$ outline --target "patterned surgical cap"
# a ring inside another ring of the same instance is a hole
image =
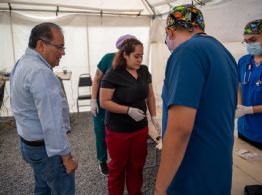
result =
[[[244,35],[253,34],[262,34],[262,19],[260,19],[252,21],[247,24],[246,25],[244,29]]]
[[[183,27],[189,30],[189,31],[193,31],[193,28],[198,28],[204,31],[205,27],[204,19],[203,16],[202,12],[193,5],[189,4],[185,4],[187,5],[182,5],[174,7],[169,14],[167,18],[167,28],[172,26],[176,29],[178,26]]]

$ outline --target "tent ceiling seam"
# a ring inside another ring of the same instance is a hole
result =
[[[11,12],[9,8],[1,8],[0,11],[10,11],[10,14],[13,11],[25,11],[25,12],[29,11],[44,12],[56,12],[58,17],[58,13],[79,14],[81,14],[96,15],[101,16],[101,12],[102,12],[102,15],[111,16],[126,16],[143,17],[152,17],[149,15],[144,15],[140,13],[133,14],[123,13],[113,13],[108,12],[104,13],[103,11],[97,12],[85,11],[71,11],[59,10],[57,13],[57,10],[52,10],[36,9],[32,9],[12,8]]]
[[[153,13],[153,11],[150,7],[146,2],[143,1],[145,0],[141,0],[141,1],[150,15],[154,14]]]
[[[153,7],[158,7],[159,6],[169,4],[165,2],[158,2],[150,5]]]
[[[145,1],[145,3],[149,8],[153,14],[153,17],[157,16],[156,15],[156,11],[155,13],[154,7],[152,7],[150,3],[146,0],[142,0],[144,3]]]
[[[205,4],[204,0],[192,0],[192,5],[194,5],[194,1],[197,5],[201,6],[204,6]],[[170,11],[159,14],[155,15],[157,17],[162,17],[170,13],[168,12]],[[165,3],[168,5],[169,5],[170,8],[172,8],[172,5],[169,3]]]
[[[133,12],[140,13],[138,12],[143,11],[143,9],[135,9],[131,10],[125,9],[118,10],[110,9],[102,9],[89,7],[81,6],[66,5],[60,4],[55,4],[39,3],[28,2],[18,1],[2,0],[1,3],[15,4],[26,5],[44,6],[50,6],[52,7],[57,6],[61,8],[61,7],[66,8],[76,9],[85,10],[99,11],[108,12]]]
[[[193,3],[194,5],[193,1],[194,2],[198,3],[196,4],[201,6],[205,5],[205,2],[202,0],[192,0],[192,5]]]

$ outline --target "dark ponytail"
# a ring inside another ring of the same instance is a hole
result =
[[[122,69],[126,68],[127,65],[126,60],[124,57],[124,53],[126,55],[130,55],[131,53],[135,51],[135,47],[138,45],[143,45],[139,40],[132,38],[124,41],[119,50],[116,54],[113,60],[112,65],[113,69]]]

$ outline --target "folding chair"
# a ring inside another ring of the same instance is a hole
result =
[[[81,74],[79,77],[77,92],[77,101],[76,99],[77,105],[77,111],[79,114],[79,107],[86,106],[90,106],[91,95],[91,91],[92,81],[90,74]],[[79,104],[79,101],[83,101],[84,100],[89,100],[89,104]]]

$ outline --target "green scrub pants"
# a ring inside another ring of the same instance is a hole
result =
[[[99,107],[99,114],[98,112],[95,118],[94,116],[94,128],[96,139],[97,157],[98,160],[102,162],[107,162],[107,150],[105,138],[105,126],[104,122],[105,114],[105,110],[100,107],[100,105],[98,105]]]

